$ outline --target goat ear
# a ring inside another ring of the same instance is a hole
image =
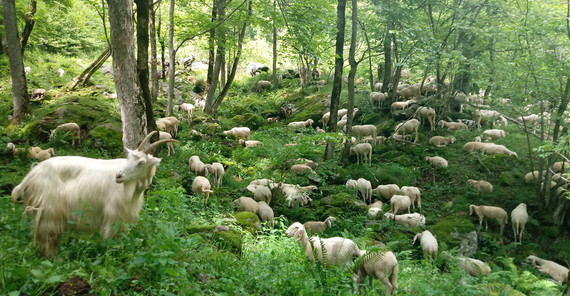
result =
[[[147,155],[149,159],[149,162],[154,166],[158,166],[160,163],[162,159],[160,158],[154,157],[150,155]]]

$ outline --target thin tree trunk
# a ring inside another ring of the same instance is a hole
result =
[[[155,103],[157,100],[159,88],[159,83],[157,74],[157,50],[156,29],[155,24],[156,18],[155,11],[151,5],[150,10],[149,20],[150,30],[151,57],[151,65],[150,78],[152,87],[151,88],[151,102]]]
[[[158,9],[158,29],[156,30],[161,49],[161,66],[162,64],[161,72],[161,76],[163,81],[166,81],[166,67],[167,69],[165,55],[166,46],[163,38],[161,38],[161,8],[159,4]]]
[[[175,0],[170,0],[169,24],[169,42],[168,40],[169,46],[169,86],[168,91],[167,112],[167,116],[172,116],[173,112],[174,87],[175,77],[175,53],[173,41],[174,39],[174,18]]]
[[[273,18],[272,25],[273,49],[272,73],[273,79],[273,83],[276,87],[278,83],[277,74],[277,59],[278,55],[277,50],[277,30],[276,25],[275,18]],[[276,7],[277,3],[275,2],[278,0],[273,0],[273,8],[274,14],[276,11]]]
[[[363,24],[361,22],[360,25],[364,34],[367,45],[368,58],[369,64],[369,78],[370,88],[371,92],[374,91],[374,84],[375,86],[374,80],[372,66],[372,60],[371,55],[372,51],[370,46],[370,42],[366,31]]]
[[[385,38],[384,43],[384,68],[383,81],[382,92],[388,91],[388,87],[391,81],[392,77],[392,60],[391,53],[392,55],[391,37],[394,24],[391,20],[388,20],[388,27]],[[397,88],[397,84],[392,86],[392,90]],[[392,94],[389,99],[393,100]]]
[[[156,129],[156,124],[153,113],[151,93],[149,86],[149,73],[148,62],[149,58],[148,54],[149,40],[149,26],[150,10],[152,5],[151,0],[135,0],[137,7],[137,22],[136,26],[137,32],[137,73],[142,96],[145,103],[145,109],[147,121],[147,133]]]
[[[30,0],[30,9],[27,15],[26,16],[25,25],[22,33],[22,37],[20,41],[21,51],[22,55],[24,55],[25,50],[29,37],[31,34],[35,23],[34,16],[36,12],[37,4],[36,0]]]
[[[216,33],[217,39],[217,48],[214,65],[211,83],[209,86],[208,91],[206,97],[205,108],[205,112],[211,115],[214,113],[214,97],[219,80],[220,70],[222,66],[222,62],[225,55],[226,38],[225,34],[225,30],[223,26],[219,26]],[[219,0],[215,2],[217,5],[216,9],[220,19],[223,19],[225,14],[224,8],[225,4],[225,0]]]
[[[86,85],[89,81],[92,75],[100,69],[107,59],[111,56],[111,52],[110,47],[107,47],[104,52],[83,71],[79,76],[75,78],[70,90],[74,90],[78,86],[82,86]]]
[[[208,49],[209,57],[208,61],[207,78],[207,82],[208,88],[212,84],[214,72],[215,56],[216,56],[215,49],[215,43],[216,27],[212,27],[209,32],[210,33],[208,41]],[[217,20],[217,14],[218,0],[213,0],[211,19],[213,25]]]
[[[4,29],[6,37],[6,44],[9,61],[12,84],[13,111],[12,120],[12,124],[19,124],[23,119],[25,114],[29,112],[29,95],[27,91],[27,84],[24,69],[23,59],[18,32],[16,14],[15,4],[14,0],[2,0],[2,7],[4,22]]]
[[[334,132],[337,130],[338,113],[339,102],[342,85],[343,59],[343,54],[345,26],[345,18],[346,0],[339,0],[337,7],[337,29],[335,51],[335,69],[333,81],[333,87],[331,97],[329,131]],[[324,160],[331,160],[334,154],[334,141],[328,141],[325,151]]]
[[[351,0],[352,4],[352,28],[351,41],[349,51],[349,58],[350,69],[348,77],[348,115],[346,128],[347,130],[347,136],[349,140],[346,141],[343,151],[342,159],[343,163],[349,164],[350,148],[352,144],[351,138],[352,134],[353,119],[355,81],[355,78],[358,64],[355,59],[356,44],[357,36],[358,23],[357,4],[357,0]]]

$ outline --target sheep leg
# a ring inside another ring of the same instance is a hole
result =
[[[519,243],[522,243],[522,237],[525,226],[525,224],[521,224],[520,226],[519,233]]]

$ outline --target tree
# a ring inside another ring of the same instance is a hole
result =
[[[348,77],[348,109],[346,129],[347,129],[348,137],[350,139],[352,135],[352,128],[354,113],[353,111],[354,107],[354,100],[355,78],[358,64],[355,58],[356,50],[357,33],[358,25],[358,13],[357,0],[352,0],[352,29],[350,46],[349,51],[349,59],[350,69]],[[343,154],[343,162],[348,163],[350,154],[350,148],[352,145],[352,141],[348,140],[345,143]]]
[[[169,23],[169,36],[168,40],[169,48],[169,86],[168,91],[167,112],[167,116],[171,116],[173,112],[174,83],[175,81],[175,60],[174,37],[174,18],[175,0],[170,0]]]
[[[149,16],[152,5],[151,0],[135,0],[137,7],[137,73],[142,96],[145,103],[145,109],[147,121],[147,128],[149,131],[156,130],[156,124],[153,113],[152,104],[152,97],[149,86],[149,73],[148,62],[149,58],[148,54],[149,40]]]
[[[22,37],[20,42],[22,55],[24,54],[25,48],[27,44],[29,36],[30,36],[35,23],[34,16],[36,12],[37,8],[37,4],[36,0],[30,0],[30,9],[28,13],[27,14],[25,21],[25,25],[22,33]]]
[[[15,4],[14,0],[2,0],[2,6],[4,22],[4,28],[6,36],[6,44],[10,67],[12,83],[13,110],[12,121],[13,124],[19,124],[23,119],[25,114],[29,112],[29,95],[27,89],[27,84],[24,69],[22,50],[20,46],[20,41],[18,37],[18,33]]]

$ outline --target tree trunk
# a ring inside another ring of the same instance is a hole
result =
[[[348,139],[345,144],[343,151],[342,159],[343,163],[349,164],[350,148],[352,144],[351,138],[352,134],[353,117],[354,101],[355,79],[358,64],[355,59],[356,44],[357,36],[358,23],[357,4],[357,0],[351,0],[352,4],[352,30],[350,47],[349,52],[349,58],[350,69],[348,77],[348,115],[346,128],[347,130],[347,137]]]
[[[342,87],[343,57],[344,38],[345,28],[345,16],[346,0],[339,0],[337,7],[337,29],[335,51],[335,69],[333,81],[333,87],[331,97],[329,129],[330,132],[335,132],[337,128],[339,100]],[[328,141],[325,151],[324,160],[330,160],[334,154],[334,141]]]
[[[150,78],[152,87],[151,90],[151,102],[156,102],[158,97],[159,85],[157,69],[157,48],[156,31],[155,22],[156,18],[155,11],[151,5],[150,10],[149,20],[150,30],[151,57],[151,65]]]
[[[211,84],[213,79],[214,72],[215,56],[215,39],[216,31],[215,26],[209,30],[208,49],[209,56],[208,61],[207,78],[207,82],[208,88]],[[217,20],[217,14],[218,0],[213,0],[211,19],[213,25]]]
[[[18,125],[23,119],[25,114],[29,112],[29,95],[27,91],[27,85],[24,68],[22,52],[20,46],[20,41],[18,37],[18,32],[16,14],[15,4],[14,0],[2,0],[2,7],[4,23],[4,29],[6,37],[6,44],[9,61],[12,84],[13,110],[12,124]]]
[[[392,35],[391,31],[393,30],[394,25],[392,21],[388,19],[388,27],[385,38],[384,43],[384,68],[383,81],[382,92],[388,91],[388,87],[391,81],[392,75],[392,58],[391,56],[392,52],[392,48],[391,44],[392,40]],[[393,85],[391,89],[396,89],[398,85]]]
[[[364,34],[367,45],[368,56],[369,66],[369,80],[370,88],[371,92],[373,92],[375,83],[374,82],[372,66],[371,50],[370,43],[368,36],[363,24],[360,24],[362,29],[363,34]],[[377,80],[380,80],[380,76],[379,79]]]
[[[161,8],[159,4],[158,9],[158,29],[156,30],[161,49],[161,62],[162,66],[161,71],[161,77],[163,81],[166,81],[166,70],[167,66],[166,65],[165,52],[166,46],[163,38],[161,38]]]
[[[20,41],[21,51],[22,55],[24,54],[25,50],[29,37],[31,34],[35,23],[34,16],[36,12],[37,3],[36,0],[30,0],[30,9],[26,17],[25,21],[25,25],[22,33],[22,37]]]
[[[149,38],[149,18],[151,6],[150,0],[135,0],[137,7],[137,67],[137,73],[139,80],[141,92],[145,105],[145,110],[147,122],[147,133],[156,129],[156,124],[153,113],[151,93],[149,86],[149,73],[148,62],[149,58],[148,54]]]
[[[206,97],[205,108],[205,112],[211,115],[214,113],[214,97],[218,83],[223,60],[225,55],[226,38],[225,33],[225,29],[223,26],[219,26],[216,33],[217,37],[217,46],[216,53],[213,70],[211,83],[209,84],[208,91]],[[225,0],[215,0],[216,10],[218,14],[220,19],[223,19],[225,14],[224,8],[225,4]]]
[[[115,85],[121,113],[123,136],[123,143],[125,148],[136,149],[147,133],[145,106],[144,101],[140,94],[136,69],[136,64],[134,40],[133,10],[132,1],[124,0],[108,0],[108,9],[110,25],[111,47],[113,58],[113,70]]]
[[[272,29],[273,45],[273,58],[272,69],[273,83],[276,87],[278,83],[277,74],[277,59],[278,55],[277,50],[277,30],[275,21],[275,17],[272,22],[273,30]],[[273,0],[273,11],[275,14],[276,10],[277,0]]]
[[[173,105],[175,74],[175,61],[174,38],[174,18],[175,0],[170,0],[169,24],[169,37],[168,41],[169,45],[169,86],[168,91],[167,112],[167,116],[172,116],[173,112]]]
[[[111,52],[110,47],[107,47],[103,53],[82,72],[79,76],[75,78],[70,90],[74,90],[78,86],[82,86],[86,85],[89,81],[92,75],[100,69],[107,59],[111,56]]]

